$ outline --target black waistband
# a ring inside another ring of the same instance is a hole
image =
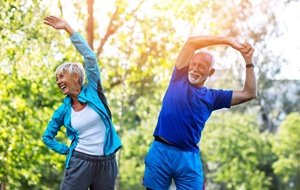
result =
[[[115,159],[115,153],[109,154],[111,155],[105,156],[106,155],[100,156],[90,155],[74,150],[73,155],[71,156],[73,156],[80,159],[93,162],[97,162],[106,161],[110,160]]]
[[[162,139],[161,137],[156,136],[155,135],[154,140],[168,145],[173,146],[175,146],[171,144]]]

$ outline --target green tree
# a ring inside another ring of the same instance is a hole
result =
[[[273,142],[273,152],[277,155],[278,159],[273,165],[275,173],[279,175],[283,184],[284,189],[300,189],[300,116],[299,112],[295,112],[288,115],[284,121],[280,124],[278,133],[276,135]]]
[[[0,53],[0,89],[1,87],[0,96],[1,107],[0,116],[0,180],[2,188],[13,189],[37,189],[46,187],[50,188],[57,189],[61,178],[64,165],[64,157],[56,154],[52,151],[45,147],[41,140],[43,132],[55,108],[61,103],[62,95],[56,87],[54,73],[54,69],[57,64],[70,58],[74,61],[81,59],[73,58],[65,47],[67,46],[60,35],[47,31],[42,23],[44,16],[49,14],[47,6],[41,2],[33,2],[27,5],[25,1],[17,1],[5,1],[0,3],[1,12],[0,31],[1,36],[0,41],[2,49]],[[58,138],[66,139],[61,133]]]
[[[274,158],[271,153],[271,145],[269,141],[268,135],[259,134],[257,121],[256,123],[254,115],[233,114],[229,112],[221,112],[216,114],[207,124],[204,130],[200,146],[204,163],[204,169],[208,187],[215,189],[235,189],[256,190],[268,189],[271,185],[272,179],[261,167],[271,163]]]
[[[257,67],[259,82],[259,98],[247,104],[233,108],[232,112],[260,113],[263,122],[254,124],[260,126],[261,131],[276,131],[278,121],[298,107],[285,105],[297,105],[298,99],[292,100],[287,93],[275,92],[276,96],[269,96],[272,88],[281,89],[274,81],[279,74],[281,64],[272,64],[281,61],[285,61],[281,55],[273,55],[269,42],[280,34],[277,29],[278,20],[274,8],[286,5],[274,0],[263,1],[257,4],[247,0],[239,1],[185,1],[181,0],[153,1],[144,1],[116,0],[111,8],[103,6],[103,2],[90,0],[86,2],[76,0],[71,2],[55,1],[57,5],[47,1],[26,1],[22,0],[4,1],[0,2],[1,11],[0,30],[0,42],[2,49],[0,53],[0,100],[1,104],[0,117],[0,182],[6,185],[8,189],[57,189],[63,172],[65,158],[48,149],[41,142],[41,136],[54,110],[61,102],[63,96],[56,87],[53,73],[57,65],[65,61],[82,62],[81,56],[76,53],[66,35],[48,29],[42,25],[42,18],[50,14],[72,18],[79,26],[78,31],[86,36],[90,45],[98,55],[104,87],[113,115],[113,119],[124,145],[119,153],[120,179],[117,187],[127,189],[141,188],[141,178],[143,174],[143,161],[149,145],[153,139],[152,134],[165,90],[167,86],[178,53],[185,40],[191,33],[223,35],[237,37],[241,39],[251,39],[258,53],[257,60]],[[240,87],[243,81],[241,76],[244,65],[239,63],[241,57],[229,48],[213,47],[219,60],[217,67],[222,71],[217,77],[222,80],[211,80],[213,87],[234,89]],[[255,156],[247,162],[242,154],[236,162],[245,161],[238,167],[249,170],[251,175],[258,170],[258,175],[274,182],[269,166],[274,159],[273,154],[265,154],[265,158],[257,161]],[[216,175],[208,175],[208,180],[224,184],[251,186],[252,182],[242,183],[243,176],[238,176],[238,182],[228,181],[218,181]],[[211,160],[206,156],[203,164],[212,162],[219,165],[222,160]],[[265,137],[268,150],[268,136],[258,136],[256,140],[260,143]],[[233,152],[223,152],[225,158],[233,158]],[[274,99],[282,99],[281,105],[272,104]],[[244,120],[245,115],[231,115]],[[254,143],[255,137],[244,135]],[[261,169],[255,170],[247,167],[251,165]],[[58,138],[66,140],[62,132]],[[104,19],[99,15],[107,12]],[[263,187],[269,184],[258,183]],[[233,121],[225,125],[234,125]],[[222,172],[216,169],[215,174]],[[257,19],[258,13],[262,19]]]

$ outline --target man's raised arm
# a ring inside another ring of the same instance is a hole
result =
[[[242,45],[237,39],[231,37],[227,37],[215,36],[208,35],[206,36],[198,36],[190,37],[185,43],[177,59],[176,64],[177,69],[180,69],[184,67],[189,65],[189,63],[195,52],[195,51],[208,46],[215,45],[228,45],[237,50],[240,51],[243,46]]]
[[[239,91],[233,91],[232,99],[231,103],[232,107],[233,105],[237,105],[248,101],[253,99],[257,97],[257,83],[255,74],[254,69],[253,61],[252,57],[254,52],[254,48],[247,42],[245,42],[242,49],[240,49],[240,51],[245,61],[246,74],[244,86],[243,90]]]

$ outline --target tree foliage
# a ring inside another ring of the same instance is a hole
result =
[[[242,40],[249,39],[256,49],[256,70],[259,81],[259,96],[257,100],[231,109],[231,114],[222,112],[212,117],[204,132],[201,146],[208,183],[208,188],[215,187],[226,189],[248,188],[257,189],[280,189],[276,181],[280,177],[283,184],[296,179],[295,165],[291,165],[288,172],[284,174],[285,167],[284,162],[294,162],[293,150],[286,154],[278,143],[270,143],[271,135],[262,131],[277,133],[276,129],[287,114],[297,111],[299,99],[299,84],[285,90],[284,86],[290,85],[290,80],[282,83],[275,80],[280,74],[280,67],[286,59],[280,55],[274,55],[268,43],[281,34],[277,27],[278,21],[274,10],[288,4],[288,1],[280,2],[272,0],[264,1],[256,4],[249,0],[235,1],[197,1],[192,0],[140,1],[120,0],[105,2],[113,6],[103,6],[103,2],[93,1],[83,2],[79,0],[69,1],[28,1],[22,0],[4,1],[0,2],[1,11],[0,30],[0,42],[2,49],[0,53],[0,98],[1,105],[0,116],[0,182],[8,189],[58,189],[63,174],[65,157],[58,155],[44,146],[40,140],[44,130],[53,112],[61,102],[63,96],[56,86],[54,72],[56,66],[66,61],[82,62],[82,58],[76,51],[65,34],[49,29],[42,24],[44,17],[50,14],[69,18],[72,23],[77,25],[77,30],[88,38],[89,43],[99,57],[99,64],[104,87],[113,116],[113,120],[123,143],[123,147],[118,154],[119,166],[118,185],[119,189],[143,189],[141,184],[144,166],[144,157],[153,138],[152,136],[163,96],[168,84],[173,67],[181,47],[188,36],[198,34],[212,34],[237,37]],[[243,84],[243,63],[239,54],[230,48],[222,47],[212,47],[216,57],[219,73],[209,81],[208,85],[215,88],[240,89]],[[287,122],[298,117],[292,114],[280,127],[293,126]],[[59,140],[68,142],[63,132],[58,135]],[[274,165],[276,176],[271,166],[277,157],[278,161]],[[281,153],[289,156],[290,160],[280,157]],[[284,138],[287,134],[281,135],[281,130],[277,138]],[[286,138],[286,144],[292,146],[289,142],[290,138]],[[273,89],[283,89],[285,93],[278,91]],[[281,100],[275,103],[274,99]]]
[[[0,133],[1,137],[0,146],[0,181],[3,187],[10,189],[36,189],[46,187],[57,189],[61,179],[64,166],[64,157],[56,154],[45,147],[41,140],[42,135],[47,124],[54,110],[61,102],[63,97],[56,87],[54,74],[54,70],[57,64],[66,61],[70,58],[75,61],[80,59],[73,58],[66,48],[66,44],[61,36],[47,30],[42,24],[44,16],[49,14],[47,6],[40,2],[33,2],[27,5],[25,1],[5,1],[0,4],[2,17],[0,27],[0,32],[1,36],[0,40],[2,49],[0,53],[1,60],[0,75],[0,86],[1,90],[0,95],[1,106],[0,115]],[[60,134],[58,138],[65,139],[63,134]]]
[[[278,133],[274,139],[273,144],[273,149],[274,153],[278,156],[278,159],[273,165],[276,174],[278,174],[281,178],[286,187],[293,187],[290,189],[299,189],[300,187],[300,137],[300,116],[299,112],[295,112],[288,115],[284,121],[280,124]]]
[[[255,189],[259,190],[264,189],[268,189],[271,183],[271,177],[263,170],[261,170],[261,166],[272,163],[270,158],[271,146],[267,136],[259,134],[258,128],[258,124],[255,120],[254,116],[226,113],[219,113],[217,118],[213,118],[207,125],[205,128],[200,146],[202,153],[203,159],[206,164],[205,170],[207,170],[206,176],[209,184],[213,178],[213,182],[217,182],[219,186],[228,189]]]

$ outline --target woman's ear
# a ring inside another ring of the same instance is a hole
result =
[[[74,82],[76,82],[76,84],[79,80],[80,79],[79,74],[75,73],[73,75]]]

